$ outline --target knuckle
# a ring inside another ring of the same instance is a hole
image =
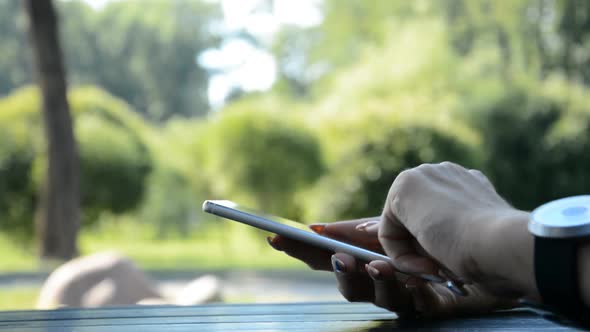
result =
[[[473,169],[471,170],[470,171],[470,172],[479,177],[485,178],[485,177],[484,173],[479,170]]]
[[[455,163],[448,161],[442,161],[444,162],[439,163],[440,166],[450,168],[458,168],[456,167],[460,166]]]
[[[428,172],[436,168],[437,166],[437,164],[427,163],[425,163],[413,168],[417,171],[424,172]]]
[[[419,171],[416,169],[409,169],[401,172],[395,179],[392,185],[390,193],[393,192],[402,191],[405,189],[414,185],[419,181],[421,176]]]

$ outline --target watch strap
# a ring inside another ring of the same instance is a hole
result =
[[[587,315],[587,310],[581,298],[578,280],[578,272],[577,251],[578,243],[577,239],[571,238],[566,239],[546,238],[535,236],[534,256],[535,274],[537,287],[544,304],[553,309],[554,311],[574,320],[578,320]]]

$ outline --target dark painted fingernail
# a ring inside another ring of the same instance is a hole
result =
[[[331,261],[333,268],[335,272],[342,273],[346,272],[346,268],[343,262],[340,260],[334,255],[331,256]]]
[[[326,225],[327,224],[313,224],[309,225],[309,228],[314,231],[314,232],[318,234],[322,234],[325,229]]]
[[[365,264],[365,268],[368,274],[372,279],[377,280],[381,280],[382,278],[382,276],[379,270],[374,267],[369,265],[370,264]]]
[[[377,224],[379,222],[376,220],[371,220],[373,221],[368,221],[363,223],[356,226],[355,229],[359,231],[364,231],[370,226]]]
[[[282,249],[278,244],[275,237],[268,236],[266,239],[269,245],[274,249],[278,251],[282,251]]]

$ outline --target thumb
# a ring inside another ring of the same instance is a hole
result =
[[[417,240],[408,230],[398,218],[393,208],[395,204],[388,200],[385,205],[385,207],[378,230],[378,238],[385,252],[392,260],[394,265],[399,271],[418,276],[425,279],[436,282],[445,281],[438,276],[439,267],[438,263],[428,256],[420,253],[420,246]]]

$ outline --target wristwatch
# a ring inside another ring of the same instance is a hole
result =
[[[578,246],[581,241],[590,239],[590,195],[584,195],[565,198],[546,203],[534,210],[531,214],[528,229],[535,236],[534,251],[534,268],[537,287],[545,307],[574,321],[587,321],[588,311],[582,300],[578,277]]]

